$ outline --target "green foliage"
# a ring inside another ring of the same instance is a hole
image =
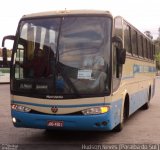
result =
[[[153,37],[150,31],[146,31],[143,33],[151,39],[153,39]]]
[[[155,60],[158,61],[160,61],[160,52],[158,52],[155,56]]]
[[[5,73],[10,73],[10,69],[8,68],[0,68],[0,74]]]
[[[157,70],[160,70],[160,52],[158,52],[157,54],[156,52],[155,58],[156,62],[156,66]]]
[[[0,47],[0,57],[2,57],[2,49]]]
[[[156,54],[155,53],[156,66],[157,70],[160,70],[160,37],[158,37],[154,42],[155,46],[155,50]],[[159,27],[159,29],[160,29],[160,28]],[[160,35],[160,32],[159,33]]]

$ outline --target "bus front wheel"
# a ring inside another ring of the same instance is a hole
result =
[[[122,117],[121,115],[122,119],[121,117],[121,122],[115,127],[113,131],[118,132],[122,131],[123,127],[124,127],[124,123],[127,119],[129,115],[129,95],[127,94],[126,96],[124,105],[123,110]]]
[[[123,127],[124,127],[125,113],[125,109],[124,107],[122,118],[120,123],[115,127],[113,131],[118,132],[122,131]]]

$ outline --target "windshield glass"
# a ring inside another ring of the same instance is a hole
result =
[[[26,20],[21,22],[20,27],[20,36],[18,42],[18,46],[16,52],[14,56],[14,78],[18,81],[27,81],[31,84],[20,84],[20,87],[31,91],[36,90],[37,93],[39,89],[46,89],[46,94],[75,94],[79,95],[86,94],[100,94],[105,92],[108,88],[108,79],[107,81],[108,73],[108,68],[110,64],[111,23],[111,19],[106,17],[82,17],[67,17],[51,18]]]

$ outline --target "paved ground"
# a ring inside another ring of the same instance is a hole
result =
[[[9,85],[5,84],[5,85],[0,84],[0,144],[28,144],[26,145],[21,145],[22,149],[28,146],[32,146],[33,150],[37,144],[40,149],[52,149],[53,147],[61,149],[75,149],[78,145],[78,149],[82,149],[82,144],[88,144],[90,147],[90,144],[160,144],[160,86],[160,78],[157,78],[156,83],[156,92],[154,98],[151,100],[150,109],[145,111],[141,110],[137,111],[134,115],[132,115],[126,123],[124,128],[121,132],[117,133],[111,132],[85,132],[71,131],[73,132],[65,131],[49,132],[49,133],[44,130],[34,129],[29,129],[17,128],[13,127],[10,115],[10,102]],[[7,145],[2,145],[0,148],[4,149]],[[11,146],[17,146],[15,145],[8,145]]]

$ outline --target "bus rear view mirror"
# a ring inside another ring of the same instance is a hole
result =
[[[2,43],[2,47],[5,47],[5,41],[8,40],[12,40],[14,43],[15,37],[16,36],[10,35],[8,36],[3,37]],[[12,46],[13,46],[13,45],[12,44]]]
[[[126,56],[126,50],[124,49],[118,49],[117,47],[117,60],[118,64],[125,64]]]
[[[124,64],[125,63],[126,55],[126,51],[127,50],[123,49],[123,43],[122,39],[118,36],[114,36],[112,39],[112,42],[115,43],[116,50],[117,56],[117,60],[118,64]]]
[[[112,42],[116,44],[116,47],[121,48],[123,47],[123,43],[121,38],[119,36],[115,36],[112,38]]]

